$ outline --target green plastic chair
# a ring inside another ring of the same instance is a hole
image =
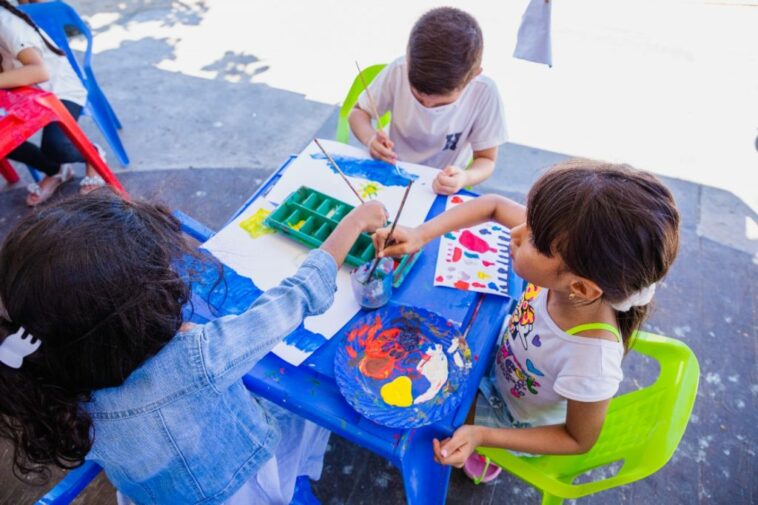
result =
[[[509,472],[539,489],[542,493],[542,505],[560,505],[564,499],[574,499],[639,480],[653,474],[666,464],[674,453],[685,431],[695,402],[700,371],[696,357],[688,346],[677,340],[640,331],[632,349],[657,360],[660,366],[660,373],[655,383],[645,388],[616,397],[611,401],[603,428],[596,444],[589,452],[581,455],[554,455],[534,457],[519,457],[504,449],[478,448],[478,452]],[[575,478],[592,469],[615,463],[622,462],[622,466],[615,475],[601,480],[573,485]]]
[[[356,76],[346,97],[340,110],[337,128],[336,139],[340,142],[347,144],[350,130],[348,120],[349,115],[356,104],[360,95],[363,91],[363,84],[359,76]],[[363,69],[362,74],[368,86],[387,64],[376,64]],[[384,127],[390,122],[390,113],[386,112],[380,119],[381,126]]]

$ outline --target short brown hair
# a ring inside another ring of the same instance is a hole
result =
[[[472,16],[456,8],[442,7],[431,10],[423,15],[415,24],[410,34],[407,51],[409,80],[414,89],[421,93],[432,95],[442,95],[450,93],[464,85],[470,80],[481,63],[483,48],[483,37],[479,25]]]

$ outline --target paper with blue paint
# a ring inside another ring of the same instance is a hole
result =
[[[510,266],[510,233],[505,227],[494,222],[488,222],[468,228],[449,232],[441,236],[435,273],[434,285],[454,288],[467,291],[473,291],[508,296],[508,281]],[[454,195],[449,197],[446,203],[446,210],[472,199],[472,196]]]
[[[202,246],[209,251],[225,265],[238,275],[251,280],[257,288],[264,291],[276,286],[285,278],[294,274],[311,250],[275,232],[249,226],[250,220],[256,217],[262,218],[273,210],[274,206],[262,197],[254,202],[234,220],[222,229]],[[361,309],[352,293],[348,268],[340,268],[337,277],[337,290],[332,306],[323,314],[306,318],[302,326],[272,351],[286,361],[296,366],[303,362],[320,345],[328,340]]]
[[[415,226],[423,222],[436,197],[431,185],[439,170],[430,167],[408,163],[399,162],[397,167],[371,158],[365,150],[337,142],[318,139],[365,201],[377,199],[383,203],[391,216],[395,215],[401,203],[406,186],[411,178],[415,180],[398,223],[407,226]],[[285,172],[266,197],[271,202],[279,204],[301,186],[306,186],[353,205],[360,204],[355,195],[312,141],[287,168]]]

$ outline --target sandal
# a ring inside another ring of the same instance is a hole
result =
[[[94,175],[87,175],[81,180],[79,193],[83,195],[91,192],[106,185],[104,180],[96,171]],[[98,143],[93,143],[93,145],[101,159],[105,162],[106,160],[106,154],[102,147]],[[88,164],[87,168],[87,172],[91,172],[91,168]]]
[[[28,194],[26,200],[26,204],[31,207],[35,207],[50,199],[60,186],[66,182],[70,181],[74,175],[73,164],[69,163],[64,163],[57,174],[47,177],[42,181],[52,179],[60,181],[54,184],[49,184],[44,188],[38,183],[32,183],[27,186]],[[33,196],[37,200],[32,200]]]
[[[470,455],[464,464],[463,470],[466,475],[473,480],[475,484],[486,483],[490,482],[497,478],[503,469],[491,462],[489,458],[476,453]]]
[[[101,176],[97,174],[93,176],[86,176],[81,180],[80,185],[80,194],[84,195],[89,193],[97,189],[106,185],[105,181]]]

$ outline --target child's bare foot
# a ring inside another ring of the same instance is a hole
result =
[[[32,183],[27,186],[28,193],[26,199],[26,204],[31,207],[37,206],[50,199],[59,187],[64,183],[72,179],[74,174],[72,164],[63,164],[58,174],[44,177],[39,183]]]

